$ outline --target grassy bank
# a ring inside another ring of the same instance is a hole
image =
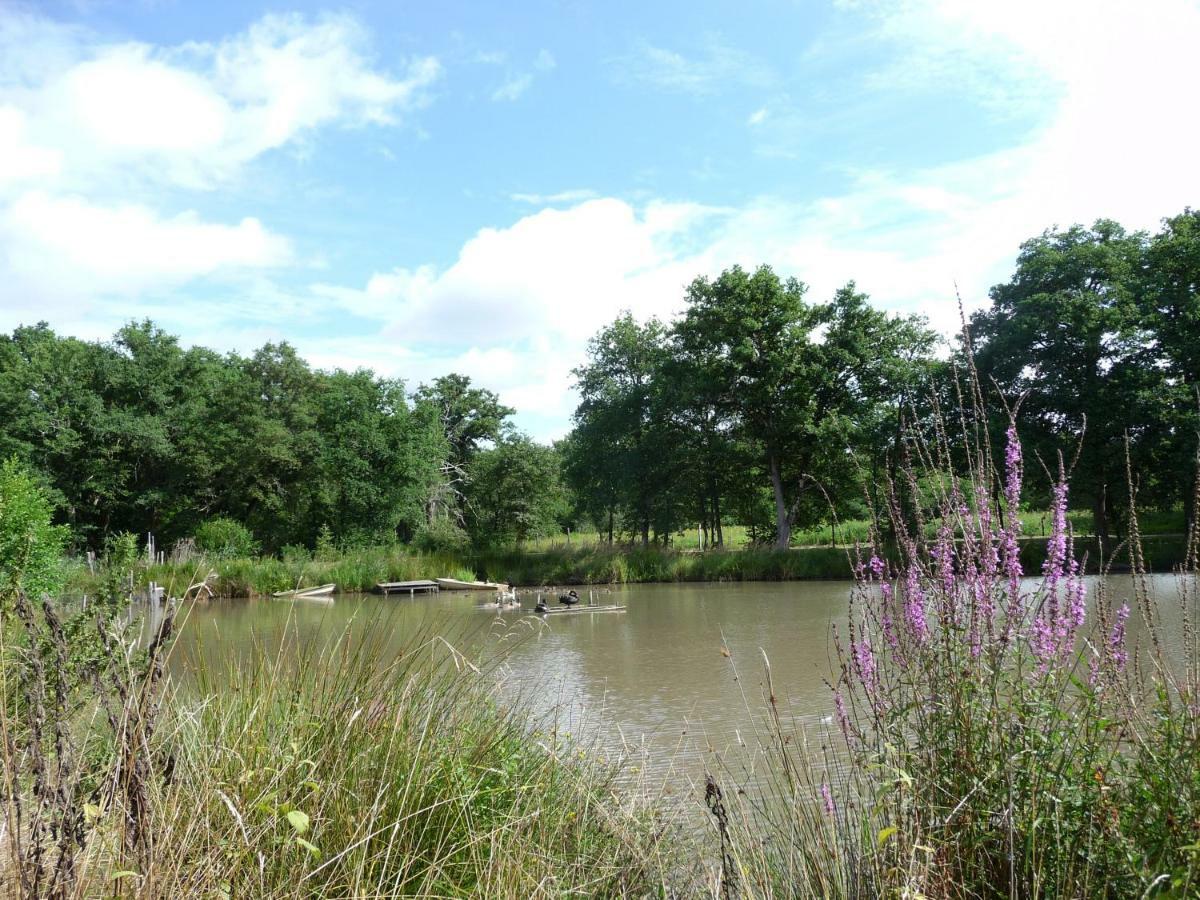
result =
[[[274,898],[327,897],[646,897],[660,894],[666,866],[661,830],[637,795],[615,793],[612,766],[593,761],[551,731],[542,734],[520,705],[502,706],[494,693],[497,677],[487,665],[477,667],[434,636],[415,637],[399,656],[372,645],[370,622],[323,648],[292,641],[242,659],[184,665],[179,659],[170,668],[187,673],[157,695],[154,661],[129,681],[120,713],[81,719],[46,690],[36,710],[24,709],[8,683],[3,693],[6,734],[21,734],[16,746],[31,748],[4,754],[5,772],[23,786],[25,815],[50,820],[0,865],[0,883],[26,896]],[[29,670],[21,680],[35,692],[54,685],[53,666]],[[91,706],[103,681],[99,679],[78,698]],[[39,736],[69,726],[70,742]],[[74,775],[56,769],[62,761],[78,767]],[[9,822],[20,813],[9,804]]]
[[[379,582],[450,577],[488,580],[529,586],[642,583],[819,580],[851,579],[852,571],[850,547],[808,547],[783,551],[757,549],[693,552],[655,547],[645,548],[588,544],[534,552],[517,549],[457,554],[420,554],[401,547],[378,547],[347,551],[332,557],[279,559],[275,557],[194,560],[152,566],[138,571],[141,585],[153,581],[176,591],[213,572],[209,585],[217,597],[263,596],[304,585],[335,583],[341,592],[368,592]],[[1179,535],[1156,535],[1143,538],[1147,568],[1153,572],[1170,572],[1185,559],[1185,540]],[[1045,558],[1046,540],[1034,537],[1021,539],[1021,560],[1026,573],[1040,573]],[[1076,538],[1076,551],[1089,572],[1099,571],[1102,556],[1094,538]],[[71,586],[74,593],[94,593],[96,578],[78,562],[72,567]]]

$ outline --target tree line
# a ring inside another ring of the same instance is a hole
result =
[[[697,521],[711,545],[722,545],[725,520],[750,525],[752,535],[786,548],[795,527],[867,515],[881,508],[880,485],[894,483],[913,436],[937,434],[939,418],[964,405],[958,391],[972,365],[998,440],[1014,407],[1029,457],[1054,470],[1060,453],[1073,470],[1075,500],[1090,509],[1100,538],[1124,526],[1130,503],[1127,459],[1139,504],[1194,513],[1192,488],[1196,462],[1200,373],[1200,212],[1189,210],[1165,221],[1158,233],[1129,232],[1111,220],[1046,232],[1022,244],[1012,278],[990,290],[990,306],[971,316],[958,340],[938,353],[936,337],[918,317],[886,315],[850,282],[827,301],[811,301],[804,283],[779,277],[766,265],[750,273],[735,266],[714,279],[698,278],[687,289],[685,310],[673,324],[620,317],[591,340],[587,362],[576,371],[581,399],[564,451],[565,475],[579,506],[609,539],[622,532],[648,543]],[[1033,502],[1045,501],[1049,478],[1035,479]]]
[[[1200,376],[1200,212],[1187,209],[1153,233],[1127,231],[1113,221],[1049,230],[1022,245],[1012,278],[990,290],[990,305],[972,316],[958,341],[944,347],[920,317],[885,314],[850,282],[825,301],[765,266],[750,272],[737,267],[687,286],[683,312],[673,323],[622,314],[594,337],[575,376],[580,399],[568,436],[549,447],[520,434],[498,396],[455,373],[415,387],[365,371],[313,370],[287,343],[267,344],[248,356],[186,347],[150,322],[130,323],[105,343],[56,335],[44,322],[0,337],[0,459],[16,458],[43,481],[78,546],[98,547],[116,532],[155,533],[163,547],[219,517],[243,524],[269,552],[294,544],[403,542],[429,548],[516,544],[566,530],[593,526],[607,541],[668,542],[681,528],[699,526],[706,546],[722,546],[728,524],[745,525],[752,539],[784,548],[797,528],[870,515],[910,451],[911,435],[936,431],[938,415],[957,406],[956,375],[972,365],[988,398],[997,439],[1007,424],[1005,405],[1016,406],[1028,457],[1053,467],[1060,451],[1074,464],[1074,500],[1090,508],[1099,534],[1122,529],[1128,510],[1127,453],[1141,505],[1192,510]]]
[[[512,410],[462,376],[448,375],[409,393],[402,382],[365,371],[314,371],[287,343],[267,344],[249,356],[181,346],[178,339],[148,322],[127,324],[109,342],[89,342],[55,334],[46,324],[18,328],[0,340],[0,459],[14,458],[34,471],[57,505],[57,517],[70,528],[77,547],[101,548],[109,536],[124,532],[156,534],[160,548],[195,534],[205,522],[221,517],[245,525],[267,551],[294,545],[312,547],[323,538],[346,544],[401,542],[440,546],[520,539],[556,528],[558,465],[552,448],[539,447],[511,427]],[[503,522],[492,517],[503,506]],[[520,467],[505,461],[520,456]]]

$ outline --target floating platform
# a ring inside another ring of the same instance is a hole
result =
[[[377,583],[375,590],[386,595],[394,593],[408,593],[411,597],[417,593],[439,592],[439,584],[431,580],[416,580],[409,581]]]
[[[575,605],[571,606],[563,606],[559,608],[549,608],[543,611],[539,611],[535,609],[533,611],[540,615],[549,616],[577,613],[624,612],[627,607],[622,605],[587,606],[583,605]]]
[[[437,578],[436,583],[441,589],[456,591],[485,590],[504,593],[507,589],[507,585],[492,582],[470,581],[465,581],[449,578]]]

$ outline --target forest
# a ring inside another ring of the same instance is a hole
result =
[[[519,546],[548,535],[593,529],[608,541],[668,544],[681,529],[700,529],[703,546],[726,546],[725,528],[740,524],[757,544],[788,547],[794,531],[837,520],[879,516],[878,485],[897,481],[912,431],[945,428],[948,445],[958,441],[939,411],[964,407],[954,396],[972,365],[997,417],[988,425],[1000,440],[1010,411],[1019,419],[1031,466],[1030,503],[1046,503],[1059,453],[1071,469],[1075,501],[1089,509],[1099,537],[1121,532],[1129,511],[1128,464],[1140,507],[1193,513],[1189,488],[1196,465],[1200,371],[1200,212],[1188,208],[1152,233],[1127,230],[1111,220],[1047,231],[1021,245],[1012,278],[990,290],[990,305],[971,315],[958,339],[945,343],[919,317],[888,314],[850,282],[825,301],[765,266],[698,278],[686,287],[683,313],[672,323],[623,314],[593,337],[575,376],[580,400],[570,433],[552,446],[540,445],[513,427],[513,414],[496,394],[455,373],[415,387],[368,371],[315,370],[286,343],[268,343],[249,356],[186,346],[148,321],[129,323],[106,343],[59,335],[43,322],[0,337],[0,459],[15,459],[35,472],[77,548],[99,549],[117,533],[154,534],[161,548],[184,539],[234,535],[244,551],[399,543],[428,550]]]

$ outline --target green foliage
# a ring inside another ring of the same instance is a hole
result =
[[[32,599],[39,599],[44,595],[54,595],[60,588],[65,576],[63,559],[68,533],[66,527],[51,525],[53,508],[47,493],[40,487],[31,471],[13,458],[0,463],[0,605],[9,610],[18,591],[22,591]]]
[[[239,522],[226,517],[217,517],[205,521],[196,530],[194,538],[197,549],[213,558],[222,559],[236,557],[247,557],[256,555],[260,547],[250,530]]]
[[[86,544],[98,550],[111,531],[153,532],[163,546],[194,533],[206,518],[225,517],[244,524],[272,549],[291,543],[314,544],[318,528],[327,522],[338,537],[356,529],[405,539],[425,520],[427,499],[440,481],[446,443],[433,410],[408,402],[401,383],[364,372],[315,372],[288,344],[267,344],[249,357],[222,356],[203,348],[183,349],[176,338],[145,322],[123,327],[110,344],[87,343],[57,336],[45,325],[22,328],[0,338],[0,413],[6,425],[0,436],[0,454],[18,456],[48,483],[65,523]]]
[[[491,546],[512,543],[520,544],[559,531],[559,519],[565,514],[567,501],[561,479],[561,463],[556,449],[535,443],[520,434],[501,439],[492,449],[480,451],[474,462],[467,492],[467,528],[476,546]]]
[[[419,528],[412,542],[413,548],[420,552],[429,553],[448,553],[453,554],[466,552],[470,543],[470,537],[462,528],[447,518],[438,518]]]

